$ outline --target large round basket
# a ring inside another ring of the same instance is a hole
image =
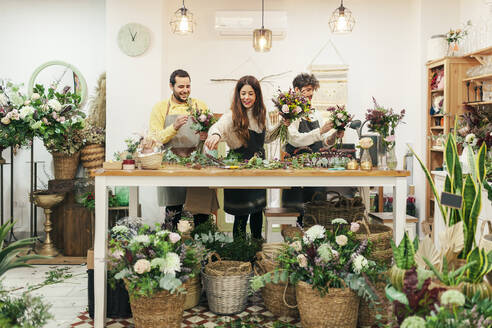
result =
[[[63,153],[54,152],[51,153],[53,157],[54,171],[54,175],[55,179],[64,179],[68,180],[70,179],[74,179],[77,171],[80,155],[80,151],[72,155],[67,155]]]
[[[90,144],[81,149],[80,161],[82,162],[83,167],[89,170],[96,169],[102,167],[104,162],[105,156],[105,148],[103,144]]]
[[[246,308],[248,295],[249,291],[250,281],[253,275],[253,271],[249,262],[230,261],[223,261],[215,253],[219,260],[215,262],[211,262],[211,257],[209,257],[209,262],[202,271],[202,275],[203,283],[206,293],[209,307],[211,311],[217,314],[224,314],[226,315],[240,313]]]
[[[337,194],[331,200],[327,201],[325,196],[319,192],[314,193],[312,200],[304,204],[304,227],[309,228],[310,226],[318,224],[326,227],[331,226],[331,220],[338,218],[342,218],[348,221],[349,223],[355,221],[360,220],[364,217],[365,207],[360,197],[351,198],[347,198],[341,195],[337,192],[332,191],[331,193]],[[322,200],[315,199],[320,196],[324,196]]]
[[[371,242],[373,251],[383,251],[391,248],[390,240],[393,238],[393,229],[383,224],[367,224],[364,219],[363,221],[361,221],[359,232],[358,230],[356,234],[356,239],[360,241],[367,239]]]
[[[162,161],[162,154],[160,153],[152,153],[154,154],[144,155],[140,155],[138,158],[141,164],[143,170],[144,169],[155,170],[160,169]]]
[[[153,328],[157,327],[176,328],[180,328],[182,323],[183,309],[185,298],[185,294],[171,293],[165,290],[148,297],[143,296],[135,297],[130,294],[130,302],[135,328]]]
[[[466,296],[470,298],[472,297],[477,293],[479,293],[481,299],[488,299],[492,298],[492,288],[490,284],[484,280],[485,281],[483,281],[479,283],[472,283],[464,282],[463,285],[463,292]]]
[[[357,325],[359,302],[359,297],[351,290],[347,287],[343,289],[334,288],[330,288],[327,294],[322,297],[317,289],[312,289],[312,285],[300,281],[296,286],[296,297],[301,319],[301,324],[303,328],[330,328],[334,327],[341,328],[355,328]]]
[[[301,228],[297,227],[289,226],[283,226],[281,229],[281,234],[283,237],[285,241],[301,238],[302,238],[303,234],[304,234]]]
[[[299,318],[299,312],[296,305],[295,287],[287,283],[279,282],[278,284],[270,283],[265,284],[261,291],[263,300],[266,308],[268,310],[275,315],[281,317]],[[266,271],[264,264],[260,261],[256,261],[255,274],[260,275],[271,271]]]
[[[187,293],[185,299],[184,306],[184,310],[187,310],[192,308],[198,305],[200,300],[202,289],[201,283],[199,277],[195,277],[190,279],[184,283],[184,289],[185,287]]]
[[[262,254],[264,259],[275,261],[277,256],[280,252],[287,244],[285,243],[264,243],[262,246]]]

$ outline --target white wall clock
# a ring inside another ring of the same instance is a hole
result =
[[[133,57],[138,56],[142,54],[149,48],[150,44],[150,32],[148,28],[140,24],[136,23],[128,23],[120,28],[117,39],[118,45],[122,52],[129,56]]]

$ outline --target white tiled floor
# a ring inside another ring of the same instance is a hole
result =
[[[62,283],[46,286],[31,293],[33,294],[43,296],[46,302],[52,304],[50,312],[56,318],[44,327],[50,328],[59,327],[70,327],[70,325],[79,314],[81,312],[86,311],[88,299],[87,292],[87,269],[85,265],[68,266],[66,265],[59,266],[41,265],[37,265],[32,268],[20,268],[9,271],[4,275],[3,282],[4,288],[8,289],[38,284],[45,280],[45,273],[57,267],[70,267],[69,271],[74,276]],[[19,294],[23,292],[22,288],[14,293]]]

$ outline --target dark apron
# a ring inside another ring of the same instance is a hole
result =
[[[266,189],[224,189],[224,209],[226,213],[233,215],[247,215],[261,211],[266,207]],[[257,133],[253,130],[249,130],[249,138],[247,146],[242,147],[234,150],[234,152],[241,154],[244,160],[248,160],[256,154],[262,158],[265,158],[264,142],[265,138],[265,130],[261,133]]]
[[[304,188],[300,187],[293,187],[290,189],[286,189],[282,190],[282,206],[288,208],[293,208],[299,210],[302,214],[304,203],[311,201],[311,200],[315,192],[318,191],[324,192],[325,188],[323,187],[308,187]],[[308,133],[315,129],[320,128],[318,120],[314,121],[309,121],[301,119],[298,130],[301,133]],[[306,147],[310,148],[312,153],[319,152],[323,145],[322,141],[318,141]],[[292,156],[297,148],[288,143],[287,143],[285,147],[285,151]],[[296,153],[295,155],[298,155],[309,151],[303,149]]]

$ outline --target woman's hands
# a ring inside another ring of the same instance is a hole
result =
[[[220,140],[220,136],[217,134],[213,134],[211,135],[210,135],[206,138],[205,145],[208,149],[212,150],[216,149],[218,144]]]

